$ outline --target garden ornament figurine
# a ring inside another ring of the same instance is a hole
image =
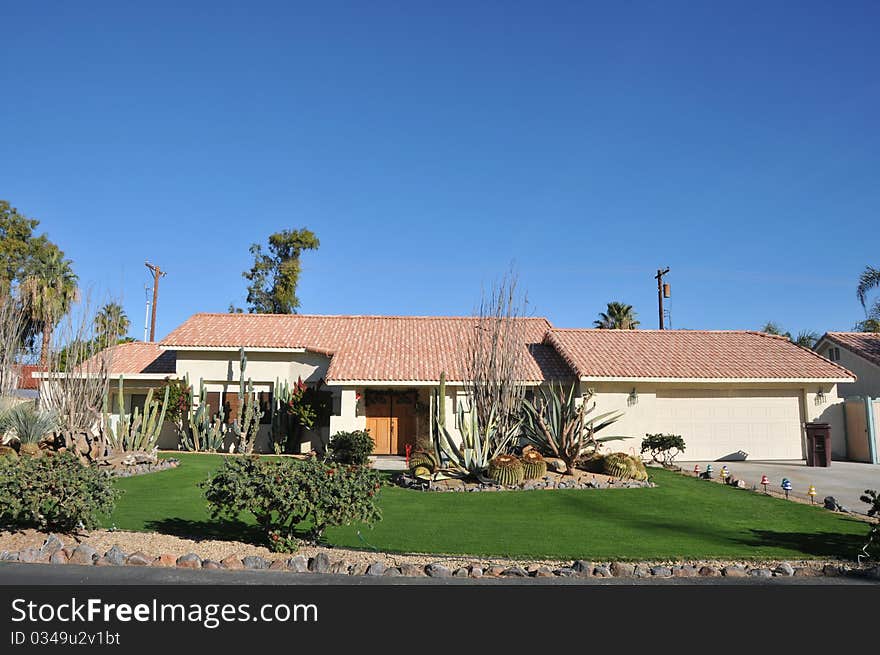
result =
[[[811,504],[814,504],[815,497],[816,495],[816,491],[815,486],[811,484],[809,487],[808,492],[808,496],[809,494]]]
[[[767,476],[763,474],[760,483],[763,487],[764,489],[764,493],[766,494],[768,493],[767,486],[769,484],[769,480]]]
[[[788,478],[783,478],[782,481],[781,486],[785,493],[786,500],[789,498],[789,493],[792,489],[792,485]]]

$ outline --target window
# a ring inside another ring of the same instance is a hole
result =
[[[143,415],[145,407],[147,394],[131,394],[130,405],[130,414],[134,414],[136,408],[138,410],[140,415]]]
[[[840,360],[840,351],[839,347],[831,347],[828,351],[828,358],[832,361],[836,362]]]

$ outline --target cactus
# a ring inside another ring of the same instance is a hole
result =
[[[624,453],[617,453],[611,453],[603,457],[603,472],[608,475],[623,479],[647,480],[647,472],[642,462]]]
[[[539,452],[535,450],[529,450],[523,454],[522,459],[524,474],[524,479],[530,480],[543,478],[546,474],[547,470],[547,466],[546,462]]]
[[[117,382],[116,404],[116,412],[118,419],[115,426],[111,422],[108,410],[108,397],[104,396],[103,426],[104,434],[111,449],[118,452],[151,451],[156,448],[165,417],[170,389],[166,386],[163,400],[161,404],[153,399],[153,389],[148,390],[143,413],[136,407],[132,414],[126,414],[124,407],[124,376],[120,375]]]
[[[522,461],[515,456],[503,454],[496,457],[489,462],[488,473],[489,477],[499,484],[506,486],[515,486],[521,484],[524,479],[524,469]]]
[[[435,454],[425,451],[414,451],[410,457],[409,464],[410,470],[413,470],[418,467],[428,468],[429,472],[433,472],[438,468],[438,464]]]
[[[291,422],[286,406],[291,401],[291,389],[287,381],[282,382],[276,378],[274,387],[273,402],[271,420],[271,440],[276,454],[280,454],[284,451],[285,445],[289,438],[291,429]]]
[[[245,374],[247,363],[247,358],[243,346],[240,350],[240,367],[238,401],[238,408],[236,417],[233,421],[230,430],[236,438],[238,444],[237,451],[246,455],[252,453],[260,423],[263,413],[258,405],[257,398],[252,382],[249,377],[245,383]]]
[[[225,416],[222,405],[214,416],[210,416],[207,401],[207,392],[204,381],[200,379],[199,396],[199,402],[195,411],[189,406],[187,413],[187,420],[186,427],[181,437],[181,448],[190,451],[216,452],[222,448],[226,430],[224,422]],[[185,379],[187,388],[190,388],[188,375]]]
[[[439,398],[438,411],[438,425],[442,428],[446,426],[446,376],[445,371],[440,374],[438,393]]]
[[[412,469],[412,473],[414,477],[421,478],[429,478],[433,472],[425,466],[417,466]]]
[[[42,452],[37,443],[21,443],[19,450],[19,455],[22,457],[32,457],[34,458],[42,456]]]

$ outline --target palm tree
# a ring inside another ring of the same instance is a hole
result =
[[[791,339],[795,344],[807,349],[812,349],[818,340],[820,335],[813,331],[807,330],[803,330],[798,333],[796,337]]]
[[[95,317],[95,327],[101,347],[104,348],[110,345],[114,345],[120,338],[126,335],[130,327],[130,322],[122,306],[115,302],[109,302],[102,307]]]
[[[601,329],[636,329],[640,323],[636,318],[636,313],[631,305],[618,302],[611,302],[607,304],[606,311],[599,314],[599,319],[594,322],[594,326]]]
[[[867,305],[867,295],[869,291],[875,288],[880,288],[880,269],[876,269],[870,266],[866,266],[859,279],[859,283],[857,289],[857,296],[866,313],[866,318],[871,319],[880,319],[880,298],[876,301],[869,311]]]
[[[28,316],[34,328],[34,332],[42,332],[42,345],[40,359],[41,368],[46,366],[51,344],[51,335],[57,323],[69,310],[78,295],[77,278],[71,267],[72,262],[64,257],[63,252],[54,245],[47,248],[35,258],[21,286]]]

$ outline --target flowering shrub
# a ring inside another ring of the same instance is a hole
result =
[[[250,513],[264,531],[269,548],[281,552],[289,552],[296,547],[296,530],[308,526],[307,533],[317,541],[328,527],[356,523],[373,523],[382,519],[375,498],[381,486],[379,474],[368,468],[335,464],[317,460],[273,459],[252,456],[228,458],[221,469],[203,484],[212,518],[236,519],[242,513]]]
[[[115,488],[109,475],[93,466],[83,464],[72,454],[64,452],[36,458],[18,458],[0,457],[0,525],[22,528],[29,527],[45,530],[70,531],[80,528],[91,529],[98,527],[100,518],[111,513],[121,492]]]

